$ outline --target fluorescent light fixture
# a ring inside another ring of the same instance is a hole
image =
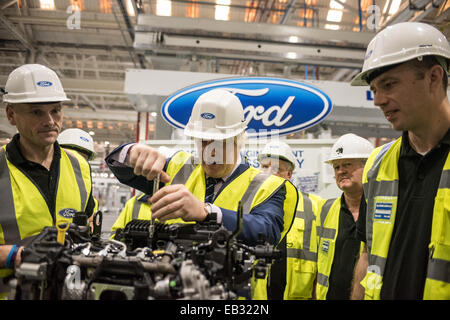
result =
[[[216,0],[215,13],[215,19],[218,20],[229,20],[229,13],[230,9],[229,5],[231,4],[231,0]]]
[[[332,9],[338,9],[342,10],[344,8],[343,5],[342,5],[336,1],[335,0],[331,0],[330,3],[329,7]],[[347,1],[345,0],[341,0],[339,1],[344,3]]]
[[[156,14],[160,16],[171,16],[172,14],[171,5],[171,1],[167,0],[157,0],[156,7]]]
[[[288,42],[293,43],[297,43],[299,42],[299,38],[296,36],[290,36],[288,40]]]
[[[126,7],[127,11],[130,16],[135,16],[135,11],[131,1],[133,0],[127,0],[126,3]]]
[[[391,1],[392,0],[387,0],[383,9],[383,14],[385,14],[389,5]]]
[[[327,21],[334,22],[341,22],[343,13],[342,11],[334,10],[329,10],[327,16]]]
[[[40,8],[43,9],[49,10],[53,10],[55,9],[55,5],[54,0],[40,0]]]
[[[388,15],[392,15],[396,13],[398,10],[401,3],[401,0],[387,0],[383,10],[383,14],[386,14],[387,10],[388,12],[388,7],[389,7],[389,10]],[[390,5],[390,8],[389,6]]]
[[[287,52],[286,55],[287,58],[290,59],[297,59],[298,56],[296,52]]]
[[[399,9],[400,3],[401,5],[401,0],[392,0],[392,2],[391,6],[389,10],[389,15],[392,15],[396,13]]]
[[[339,30],[340,26],[339,28],[339,25],[331,24],[325,24],[325,29],[334,30]]]

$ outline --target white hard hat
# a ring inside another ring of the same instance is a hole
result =
[[[74,149],[88,154],[88,160],[94,160],[96,153],[94,149],[94,142],[92,137],[86,132],[80,129],[76,128],[71,128],[65,130],[59,134],[58,138],[58,142],[62,147],[66,147],[70,149]]]
[[[3,101],[7,103],[29,103],[52,102],[71,101],[67,97],[60,81],[56,73],[52,70],[45,66],[37,64],[27,64],[19,67],[12,71],[8,77],[5,87],[5,93],[3,96]]]
[[[361,137],[351,133],[342,136],[335,142],[331,149],[330,154],[328,158],[325,162],[331,164],[332,160],[345,159],[367,159],[371,153],[374,147],[371,142]]]
[[[238,97],[226,90],[222,89],[214,89],[201,95],[195,103],[189,120],[184,130],[185,135],[194,138],[209,140],[221,140],[230,138],[238,135],[244,131],[247,126],[245,120],[243,107]]]
[[[272,141],[267,144],[264,148],[258,155],[258,160],[260,161],[265,158],[269,157],[270,158],[278,158],[290,162],[296,168],[296,160],[292,150],[288,144],[282,141]]]
[[[435,56],[446,72],[449,73],[449,64],[445,61],[450,59],[450,46],[445,36],[440,31],[428,24],[416,22],[403,22],[387,27],[378,33],[370,42],[367,49],[363,66],[362,71],[351,81],[351,85],[356,86],[369,85],[367,78],[374,71],[380,68],[394,65],[427,55],[431,55]]]

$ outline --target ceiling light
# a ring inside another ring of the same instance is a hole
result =
[[[395,14],[398,10],[401,3],[401,0],[392,0],[392,3],[389,10],[389,15],[391,15]]]
[[[334,10],[329,10],[327,16],[327,21],[334,22],[341,22],[343,13],[342,11]]]
[[[157,0],[156,7],[156,14],[160,16],[170,16],[172,15],[171,8],[171,1],[167,0]]]
[[[126,6],[128,14],[131,16],[135,16],[135,11],[131,1],[133,0],[127,0],[126,2]]]
[[[325,29],[334,30],[339,30],[340,26],[339,28],[339,25],[331,24],[325,24]]]
[[[331,0],[330,3],[329,7],[332,9],[338,9],[342,10],[344,8],[343,5],[334,0]],[[344,3],[347,1],[345,0],[340,0],[340,2]]]
[[[93,131],[89,131],[89,135],[94,136],[95,134],[95,132]]]
[[[299,42],[299,38],[296,36],[290,36],[288,40],[288,42],[293,43],[297,43]]]
[[[229,10],[230,10],[229,6],[231,2],[231,0],[216,0],[215,13],[215,19],[218,20],[229,20]]]
[[[287,52],[286,57],[289,59],[297,59],[297,53],[295,52]]]
[[[55,5],[54,0],[40,0],[40,8],[43,9],[49,10],[53,10],[55,9]]]

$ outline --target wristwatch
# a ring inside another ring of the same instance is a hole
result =
[[[217,213],[212,210],[212,207],[210,203],[205,203],[205,210],[207,211],[207,215],[204,221],[202,222],[212,222],[217,223]]]

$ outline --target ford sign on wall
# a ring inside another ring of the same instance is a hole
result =
[[[194,103],[201,94],[213,89],[222,88],[234,93],[240,100],[243,106],[248,127],[247,129],[249,137],[265,137],[273,135],[284,135],[303,130],[317,124],[326,118],[332,110],[332,104],[330,98],[322,91],[309,85],[295,81],[275,78],[249,77],[240,77],[204,82],[182,89],[166,99],[162,106],[162,115],[167,122],[177,128],[184,129],[190,117]],[[206,113],[205,117],[214,115]]]

